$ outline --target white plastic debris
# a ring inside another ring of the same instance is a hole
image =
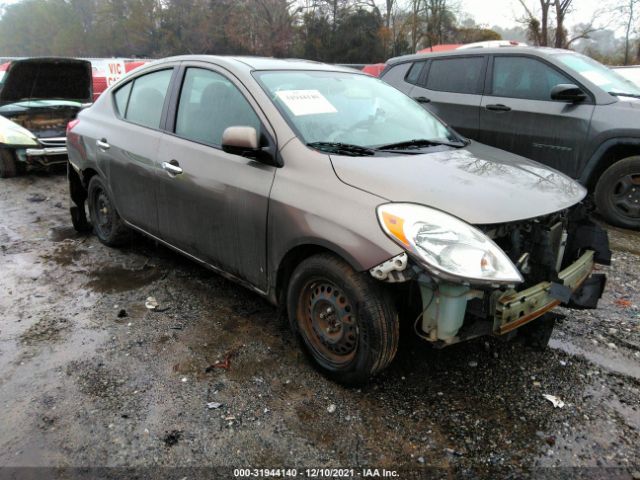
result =
[[[206,404],[208,409],[216,409],[220,408],[223,404],[219,402],[209,402]]]
[[[188,378],[186,377],[182,377],[181,381],[184,383],[186,383],[188,380]]]
[[[149,297],[147,299],[146,298],[145,307],[150,310],[153,310],[157,309],[158,305],[158,303],[155,297]]]
[[[336,406],[335,404],[331,404],[327,407],[327,411],[330,413],[334,413],[335,412],[337,407]]]
[[[474,368],[478,366],[478,362],[474,360],[468,362],[469,367],[470,367]]]
[[[566,405],[565,404],[562,400],[555,396],[547,394],[543,394],[543,397],[549,401],[553,404],[554,408],[562,408]]]
[[[567,364],[567,362],[563,360],[560,360],[559,362],[561,366],[566,366]]]

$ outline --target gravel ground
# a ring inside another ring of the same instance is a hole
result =
[[[67,209],[66,180],[63,175],[33,175],[0,182],[0,403],[0,466],[110,467],[189,466],[281,467],[370,467],[424,470],[450,478],[550,476],[552,472],[592,474],[594,478],[640,478],[640,269],[640,234],[611,228],[610,233],[614,255],[606,292],[598,311],[561,310],[566,315],[554,333],[550,350],[540,352],[494,339],[482,339],[437,351],[413,338],[404,338],[393,366],[363,389],[346,389],[325,379],[308,364],[276,309],[252,293],[139,236],[127,247],[116,251],[101,245],[94,236],[78,236],[71,227]],[[566,405],[555,408],[542,394],[556,395]],[[148,296],[158,299],[157,312],[144,307]]]

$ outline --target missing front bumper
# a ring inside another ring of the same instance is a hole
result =
[[[494,318],[494,332],[498,334],[505,334],[541,316],[563,302],[552,294],[552,282],[542,282],[520,292],[511,291],[503,294],[496,300]],[[585,292],[579,292],[580,288],[590,276],[594,266],[594,251],[588,250],[572,264],[559,273],[558,277],[562,284],[573,292],[572,300]],[[584,294],[588,297],[586,303],[594,306],[585,308],[594,308],[604,289],[604,276],[593,276],[597,279],[595,287],[591,281],[589,291]]]

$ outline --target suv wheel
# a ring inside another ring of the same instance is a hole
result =
[[[357,273],[343,261],[329,254],[319,254],[304,260],[295,270],[289,283],[287,299],[288,316],[292,330],[301,340],[305,350],[324,374],[343,384],[361,384],[390,364],[397,351],[399,335],[399,322],[397,313],[384,290],[365,274]]]
[[[4,149],[0,149],[0,178],[8,178],[15,177],[17,173],[17,167],[15,159],[13,154],[11,151]]]
[[[89,211],[94,231],[99,240],[106,245],[111,247],[120,246],[128,240],[130,235],[130,231],[125,225],[117,212],[106,187],[103,182],[98,176],[93,176],[90,181],[88,188],[88,203]]]
[[[603,173],[598,182],[595,191],[595,201],[599,210],[606,220],[613,225],[634,229],[640,229],[640,156],[634,156],[616,162]]]

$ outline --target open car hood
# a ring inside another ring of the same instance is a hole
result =
[[[337,176],[347,184],[395,202],[412,202],[436,208],[460,218],[471,224],[495,224],[537,217],[567,208],[581,201],[586,195],[586,189],[574,180],[555,170],[522,157],[478,143],[473,142],[466,148],[414,155],[357,157],[330,155]]]
[[[0,92],[0,104],[5,104],[34,99],[49,99],[68,100],[87,103],[92,101],[92,71],[90,61],[65,58],[34,58],[24,60],[12,61],[4,76]]]

